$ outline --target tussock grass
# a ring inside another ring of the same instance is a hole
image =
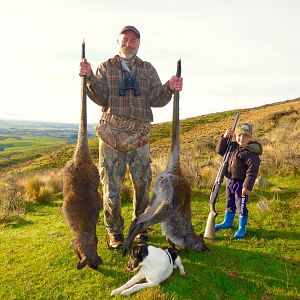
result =
[[[24,187],[25,192],[24,195],[26,201],[30,201],[40,203],[44,203],[51,202],[54,198],[56,194],[62,192],[62,170],[49,170],[51,171],[37,172],[33,173],[33,175],[27,176],[23,176],[21,183]]]
[[[0,223],[6,223],[21,219],[25,213],[25,206],[23,201],[22,196],[24,192],[24,188],[20,185],[18,183],[15,176],[14,177],[10,177],[6,180],[0,180]]]
[[[5,176],[0,179],[0,222],[3,223],[10,222],[13,220],[21,218],[25,215],[26,209],[26,203],[31,202],[42,203],[46,203],[50,202],[57,197],[57,194],[61,194],[62,190],[62,170],[48,170],[46,171],[41,171],[33,173],[21,174],[14,173],[10,175]]]
[[[46,185],[44,181],[39,177],[41,176],[33,176],[35,177],[25,179],[23,183],[25,187],[25,196],[28,201],[32,201],[41,203],[45,202],[49,202],[51,200],[52,194],[50,190]]]
[[[47,186],[50,192],[54,194],[62,192],[63,184],[62,180],[62,176],[63,170],[61,169],[56,169],[58,170],[53,170],[47,171],[45,175],[42,177],[46,186]]]

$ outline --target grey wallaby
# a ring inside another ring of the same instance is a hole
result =
[[[201,251],[208,250],[202,237],[196,234],[191,221],[192,212],[191,211],[191,188],[181,171],[180,164],[179,115],[179,92],[175,92],[173,103],[172,143],[171,146],[171,151],[165,171],[158,174],[156,178],[153,190],[153,195],[144,213],[137,218],[133,220],[130,226],[129,232],[123,244],[123,254],[127,253],[134,239],[138,234],[152,225],[157,223],[161,223],[162,231],[170,245],[183,247],[186,251],[193,249]],[[181,61],[179,60],[177,66],[177,77],[180,77]]]

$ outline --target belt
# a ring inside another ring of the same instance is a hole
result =
[[[150,127],[150,123],[146,121],[143,121],[126,117],[122,116],[115,115],[104,112],[101,117],[100,123],[105,122],[115,127],[126,130],[136,131],[141,132],[145,132],[145,133],[149,132]]]

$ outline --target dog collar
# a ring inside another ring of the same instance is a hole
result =
[[[163,249],[167,254],[171,265],[172,263],[173,265],[173,261],[171,256],[167,249]]]

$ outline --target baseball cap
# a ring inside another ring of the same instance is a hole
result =
[[[252,137],[252,125],[249,123],[244,123],[240,125],[236,128],[235,133],[238,134],[242,134],[247,135],[251,137]]]
[[[120,30],[120,34],[122,34],[126,31],[131,31],[135,33],[139,40],[140,38],[140,33],[134,26],[128,25],[124,27],[123,27],[121,31]]]

